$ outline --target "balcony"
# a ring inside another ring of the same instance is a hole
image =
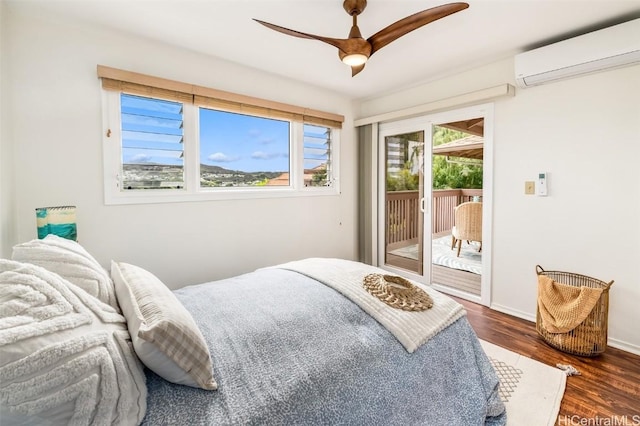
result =
[[[386,243],[386,264],[418,273],[423,274],[422,267],[423,263],[421,250],[423,230],[419,205],[419,191],[395,191],[386,193],[386,214],[387,222],[385,239]],[[431,205],[432,253],[448,253],[448,249],[444,251],[442,245],[450,244],[449,236],[454,223],[454,208],[464,202],[475,200],[482,200],[483,189],[450,189],[448,190],[433,190],[433,197]],[[459,261],[463,263],[465,259],[455,259],[455,251],[450,250],[451,258],[446,267],[436,263],[432,265],[432,281],[462,290],[474,294],[480,295],[480,270],[475,266],[458,266]],[[474,258],[472,264],[477,265],[481,255],[468,245],[467,250],[467,257]]]

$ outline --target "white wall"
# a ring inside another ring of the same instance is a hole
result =
[[[309,256],[356,257],[356,182],[354,133],[351,102],[342,96],[207,56],[142,39],[66,22],[56,22],[15,10],[11,5],[4,10],[8,15],[6,32],[9,42],[3,56],[9,67],[8,92],[12,99],[3,116],[3,126],[9,126],[13,136],[17,219],[14,224],[17,233],[10,244],[36,238],[34,207],[76,204],[79,240],[105,267],[113,259],[137,264],[155,273],[171,288],[212,280],[254,270],[259,267]],[[97,63],[109,66],[345,115],[345,130],[342,134],[341,195],[337,196],[116,206],[104,206],[103,198],[101,91],[96,73]]]
[[[7,61],[5,60],[6,44],[8,39],[5,33],[7,19],[6,6],[4,0],[0,0],[0,257],[6,257],[10,256],[10,248],[13,236],[13,225],[15,217],[14,211],[13,188],[12,182],[13,178],[12,172],[13,168],[10,140],[8,132],[8,126],[4,124],[4,119],[8,103],[8,93],[6,89],[7,71]]]
[[[616,280],[610,291],[609,335],[613,345],[640,353],[640,243],[640,176],[638,164],[640,157],[640,65],[600,73],[518,91],[516,97],[495,102],[492,307],[529,319],[534,319],[536,306],[536,279],[534,268],[537,263],[547,270],[560,270],[581,273],[607,281]],[[514,85],[512,60],[505,60],[481,68],[376,99],[363,100],[357,118],[409,107],[507,82]],[[549,172],[549,197],[524,196],[524,182],[535,178],[538,172]]]

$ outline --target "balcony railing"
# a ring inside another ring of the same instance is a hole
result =
[[[419,219],[419,191],[395,191],[386,193],[386,211],[387,218],[386,235],[386,245],[406,242],[417,241],[421,231]],[[482,198],[482,189],[452,189],[450,190],[434,190],[431,206],[432,226],[432,233],[437,234],[451,230],[454,223],[454,208],[463,202],[472,201],[476,196],[481,202]]]
[[[386,229],[386,242],[388,245],[413,240],[417,241],[421,229],[419,229],[419,191],[396,191],[392,192],[387,192],[386,213],[387,220]]]

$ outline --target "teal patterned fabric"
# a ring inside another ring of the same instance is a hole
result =
[[[76,210],[76,206],[61,206],[57,207],[51,207],[37,208],[36,212],[38,239],[42,239],[51,234],[72,240],[77,241]]]

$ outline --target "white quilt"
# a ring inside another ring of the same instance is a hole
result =
[[[432,308],[419,312],[413,312],[396,309],[389,306],[367,292],[362,285],[365,276],[372,273],[388,274],[388,272],[376,267],[356,262],[341,259],[321,258],[311,258],[278,265],[274,268],[290,270],[303,274],[317,280],[339,292],[356,304],[375,319],[394,335],[410,354],[439,332],[467,313],[461,304],[429,287],[413,282],[417,286],[429,294],[434,302]]]

